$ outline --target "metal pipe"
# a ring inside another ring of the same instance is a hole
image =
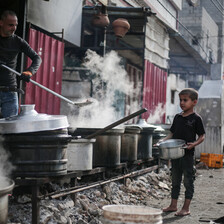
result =
[[[80,106],[82,105],[86,105],[92,103],[91,101],[82,102],[78,103],[80,102],[74,102],[57,93],[42,85],[31,79],[30,78],[30,82],[49,92],[63,100],[71,104]],[[4,67],[5,68],[19,76],[21,76],[21,73],[20,73],[9,67],[3,64],[0,64],[0,66]]]
[[[148,109],[144,108],[140,110],[123,118],[113,123],[98,131],[92,134],[85,137],[83,138],[88,139],[90,139],[95,137],[96,136],[101,134],[110,129],[111,129],[116,126],[120,124],[125,122],[125,121],[129,120],[134,117],[139,115],[147,111],[147,110]]]
[[[71,194],[72,194],[85,190],[95,187],[107,184],[111,182],[120,180],[128,177],[132,177],[144,174],[154,170],[158,169],[158,165],[156,165],[142,170],[134,171],[130,173],[114,178],[104,181],[99,182],[94,184],[82,187],[81,187],[77,189],[72,190],[65,192],[58,193],[54,195],[52,195],[49,197],[53,199],[57,198]]]

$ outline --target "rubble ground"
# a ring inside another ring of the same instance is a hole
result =
[[[88,223],[93,224],[101,224],[102,212],[102,205],[113,204],[142,205],[161,209],[170,203],[170,191],[171,187],[170,176],[170,170],[165,166],[159,173],[151,172],[144,175],[129,179],[126,179],[125,185],[123,181],[116,181],[102,187],[98,187],[83,191],[78,193],[76,203],[69,196],[58,199],[49,199],[41,200],[40,219],[40,224],[57,224],[55,223],[70,224],[75,223],[80,224],[84,224]],[[224,206],[223,182],[224,172],[223,168],[221,169],[198,169],[196,173],[195,190],[195,194],[191,204],[191,215],[183,217],[177,217],[172,213],[163,213],[163,223],[180,223],[184,224],[205,223],[215,223],[214,220],[223,216]],[[17,223],[26,224],[31,223],[31,195],[27,194],[22,194],[24,195],[10,197],[9,208],[8,223]],[[184,187],[182,186],[181,194],[179,200],[179,206],[181,206],[184,199]],[[53,183],[51,187],[57,190],[61,187]]]
[[[169,213],[163,213],[163,223],[166,224],[166,223],[197,224],[210,223],[208,224],[219,223],[224,223],[224,196],[223,192],[224,180],[224,168],[218,169],[214,169],[210,168],[208,169],[197,169],[196,175],[195,186],[195,192],[190,207],[191,214],[187,216],[179,217],[175,216],[175,212]],[[148,206],[157,207],[162,208],[168,206],[170,202],[170,198],[165,197],[157,200],[151,200],[148,204]],[[183,204],[184,198],[184,187],[182,184],[181,194],[178,201],[178,207],[179,211]]]

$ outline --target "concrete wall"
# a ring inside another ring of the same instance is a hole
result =
[[[180,18],[179,17],[180,23],[184,25],[184,27],[180,25],[179,27],[179,31],[183,36],[185,40],[195,48],[206,61],[207,62],[211,62],[210,60],[212,59],[212,63],[217,63],[218,53],[218,26],[212,18],[205,9],[199,5],[198,7],[190,7],[185,1],[183,5],[183,10],[179,12]],[[193,44],[194,37],[195,35],[196,39],[194,40],[198,41],[198,44]]]
[[[62,32],[62,29],[64,29],[64,39],[69,42],[77,46],[80,46],[81,30],[82,8],[82,0],[66,0],[66,5],[64,1],[58,0],[49,1],[37,0],[30,0],[26,2],[28,6],[27,21],[49,32]],[[60,34],[55,34],[61,37],[63,36]]]
[[[146,26],[146,30],[145,49],[145,59],[146,59],[158,66],[162,68],[167,68],[168,64],[168,62],[169,56],[168,58],[169,50],[169,37],[168,33],[165,28],[156,17],[152,16],[148,18],[148,22]]]
[[[222,71],[224,71],[224,56],[223,47],[224,47],[223,43],[224,25],[224,18],[223,14],[224,4],[224,0],[219,0],[219,4],[217,4],[217,1],[215,2],[217,7],[215,7],[213,2],[211,1],[200,1],[201,6],[203,6],[218,26],[219,30],[218,37],[218,58],[217,62],[221,64],[223,66]]]
[[[181,108],[179,106],[179,95],[178,95],[181,90],[187,87],[187,82],[180,78],[179,75],[171,74],[169,74],[167,80],[167,86],[166,109],[166,122],[167,124],[171,124],[173,121],[174,116],[181,111]],[[174,101],[172,104],[171,99],[171,91],[175,91],[174,100]]]

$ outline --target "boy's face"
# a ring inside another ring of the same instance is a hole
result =
[[[180,100],[180,106],[181,108],[184,112],[192,110],[195,105],[197,104],[197,100],[193,100],[188,96],[190,95],[181,95],[179,96]]]

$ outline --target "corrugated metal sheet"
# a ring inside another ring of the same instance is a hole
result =
[[[147,60],[145,60],[145,72],[144,76],[143,95],[143,107],[147,108],[149,110],[141,116],[145,119],[148,119],[150,115],[154,115],[155,113],[159,113],[160,119],[155,122],[164,123],[165,123],[165,112],[166,96],[167,76],[167,72],[157,67]],[[158,111],[158,107],[164,109],[163,111]]]
[[[219,154],[223,154],[222,141],[221,131],[221,127],[219,126],[215,127],[205,127],[206,136],[204,142],[203,141],[200,145],[196,146],[195,153],[195,158],[198,159],[200,158],[200,154],[203,153],[210,153]]]
[[[39,83],[56,92],[61,95],[62,76],[62,72],[64,53],[64,43],[57,40],[39,31],[29,28],[29,39],[28,41],[31,47],[41,56],[42,60],[42,64],[38,71],[32,78],[34,80]],[[27,83],[26,87],[25,104],[36,104],[35,109],[40,113],[54,114],[55,115],[60,114],[60,99],[52,94],[38,87],[31,83]],[[27,63],[30,64],[32,60],[28,59]]]
[[[127,64],[127,71],[129,78],[129,80],[132,84],[133,82],[133,88],[130,94],[126,97],[126,101],[125,103],[126,107],[125,110],[125,114],[126,116],[140,109],[141,101],[142,82],[142,71],[137,68],[136,67],[129,64]],[[128,121],[128,123],[136,123],[138,119],[138,117],[136,117]]]

